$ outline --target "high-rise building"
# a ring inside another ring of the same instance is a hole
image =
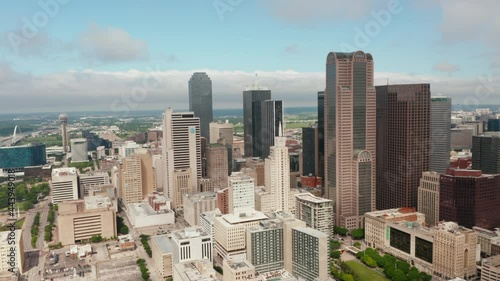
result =
[[[89,192],[92,190],[99,190],[101,186],[110,184],[110,181],[108,173],[104,172],[95,172],[97,173],[83,174],[82,174],[78,176],[79,184],[79,190],[80,198],[84,197],[89,196]]]
[[[174,275],[173,249],[172,240],[166,235],[160,235],[156,236],[152,236],[150,240],[153,264],[154,268],[158,271],[163,278],[170,277]]]
[[[298,277],[308,281],[321,280],[326,280],[329,276],[329,247],[330,245],[328,236],[322,232],[311,228],[295,227],[292,230],[292,246],[293,268],[293,274]]]
[[[216,190],[225,189],[228,185],[228,152],[227,148],[223,145],[218,143],[208,145],[206,150],[207,168],[207,177],[213,180],[213,188]]]
[[[430,121],[431,125],[430,148],[430,171],[433,171],[441,173],[445,172],[449,165],[449,159],[451,147],[450,148],[451,140],[451,133],[450,129],[451,125],[451,106],[452,102],[450,97],[433,97],[431,100],[431,114]]]
[[[10,231],[4,231],[0,232],[0,276],[9,276],[14,273],[23,274],[24,270],[24,264],[25,258],[23,236],[24,234],[22,229]]]
[[[373,59],[371,54],[359,51],[352,53],[328,53],[326,65],[326,84],[324,113],[325,125],[325,184],[326,198],[332,200],[334,205],[334,221],[336,225],[350,229],[361,228],[363,224],[363,215],[375,209],[376,172],[376,95],[374,86],[373,67]]]
[[[217,191],[217,204],[218,208],[222,214],[228,214],[229,212],[229,197],[228,199],[229,193],[229,188],[228,188],[221,190]]]
[[[212,98],[212,82],[209,77],[205,72],[195,72],[189,81],[189,111],[194,112],[194,115],[199,118],[200,124],[201,136],[206,138],[208,140],[210,139],[209,134],[210,134],[209,127],[210,121],[211,123],[213,119]]]
[[[265,185],[270,191],[275,203],[274,210],[277,211],[289,212],[290,210],[289,202],[290,180],[290,173],[288,149],[286,146],[286,137],[281,135],[275,138],[275,145],[271,147],[271,153],[265,161]],[[282,130],[281,126],[279,129]]]
[[[480,170],[485,173],[492,174],[500,174],[500,135],[494,135],[489,135],[473,136],[472,151],[472,169]]]
[[[174,113],[172,109],[168,108],[164,115],[163,123],[162,156],[163,166],[166,172],[165,181],[162,187],[167,190],[168,197],[175,201],[174,197],[182,200],[182,196],[179,195],[179,186],[175,186],[174,181],[181,179],[173,173],[175,170],[190,171],[188,186],[182,188],[192,190],[194,193],[198,188],[198,182],[202,175],[201,166],[201,161],[200,124],[199,118],[194,116],[193,112],[181,113]],[[177,201],[175,208],[183,205]]]
[[[255,180],[252,178],[241,173],[233,173],[228,180],[228,212],[233,213],[238,210],[243,209],[249,209],[247,208],[255,209],[255,195],[254,191],[255,187]]]
[[[210,143],[220,143],[224,145],[227,149],[228,161],[228,175],[230,175],[233,170],[233,163],[232,165],[233,157],[233,124],[227,122],[223,123],[219,121],[220,122],[214,123],[215,122],[210,123]]]
[[[440,174],[436,172],[423,172],[418,189],[418,212],[423,213],[426,219],[426,224],[433,226],[439,224],[439,210],[440,178]]]
[[[333,210],[332,201],[328,199],[317,197],[309,193],[302,193],[295,196],[296,198],[296,207],[295,214],[297,219],[301,220],[305,222],[307,226],[322,232],[331,237],[332,235],[333,227],[331,218],[333,214]]]
[[[253,157],[267,158],[270,153],[270,147],[275,145],[275,137],[282,135],[283,125],[283,102],[280,100],[266,100],[261,102],[261,122],[259,127],[257,131],[257,135],[254,135]]]
[[[440,220],[451,221],[456,222],[460,225],[469,228],[476,226],[491,230],[500,225],[500,188],[500,175],[483,174],[480,170],[471,170],[449,169],[446,173],[441,175],[440,184],[440,207],[439,205]]]
[[[141,162],[141,158],[135,155],[122,159],[122,163],[119,170],[119,186],[118,193],[124,205],[141,202],[144,198],[143,193],[143,184]]]
[[[83,138],[79,138],[77,139],[71,139],[71,162],[85,162],[89,161],[88,156],[88,154],[87,139]]]
[[[302,128],[302,175],[307,176],[311,175],[314,176],[318,176],[319,172],[319,158],[320,154],[319,149],[319,131],[317,127],[310,127],[308,128]]]
[[[243,114],[244,122],[243,120],[244,130],[244,151],[246,157],[250,157],[254,156],[254,147],[259,144],[257,136],[261,136],[261,131],[262,127],[261,122],[261,102],[265,100],[271,100],[271,91],[267,87],[263,87],[259,85],[254,85],[247,88],[243,93]]]
[[[176,191],[171,193],[173,194],[172,202],[174,209],[178,209],[183,208],[183,200],[186,194],[191,194],[197,192],[192,185],[192,176],[191,167],[186,169],[182,169],[174,170],[171,175],[172,177],[172,190]]]
[[[211,234],[204,232],[202,228],[196,227],[185,228],[185,229],[172,232],[172,243],[174,254],[174,259],[173,263],[175,264],[188,261],[192,261],[200,259],[207,259],[211,261],[213,260],[212,253],[213,246],[212,243],[212,238]]]
[[[325,112],[324,103],[325,92],[321,90],[318,94],[318,122],[317,126],[318,130],[318,166],[317,168],[318,172],[318,176],[324,178],[324,171],[325,161],[324,157],[325,153],[325,141],[324,134],[325,130],[324,123],[325,125],[324,112]]]
[[[68,115],[63,113],[62,112],[59,116],[59,120],[61,123],[61,128],[62,144],[64,153],[67,153],[68,151],[68,145],[69,147],[68,138],[67,127],[68,119]]]
[[[259,273],[262,273],[280,270],[284,268],[284,252],[285,254],[284,246],[283,223],[277,219],[271,220],[261,221],[259,226],[253,227],[247,229],[246,238],[247,248],[246,259],[249,261],[255,266],[255,270]]]
[[[217,207],[217,194],[214,192],[204,192],[196,194],[185,194],[183,202],[184,218],[187,223],[191,226],[195,226],[200,225],[200,215],[205,212],[214,211]]]
[[[500,119],[488,119],[487,128],[489,132],[499,132],[500,130]]]
[[[418,187],[422,173],[429,170],[430,115],[430,100],[431,96],[429,84],[409,84],[405,85],[376,86],[377,104],[377,169],[376,205],[379,210],[403,207],[417,207]]]
[[[52,193],[52,203],[55,204],[65,201],[70,200],[74,200],[78,199],[78,184],[77,173],[75,168],[61,168],[57,169],[53,169],[52,172],[50,185]]]

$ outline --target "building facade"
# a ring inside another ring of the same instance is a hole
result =
[[[160,273],[163,278],[171,277],[174,274],[173,269],[174,264],[173,259],[173,251],[172,240],[166,235],[161,235],[157,236],[152,236],[150,240],[152,256],[153,263],[156,270]]]
[[[259,129],[257,131],[258,135],[253,136],[254,138],[253,157],[267,158],[270,154],[270,148],[275,145],[275,137],[280,136],[283,134],[283,103],[281,100],[266,100],[261,102],[261,121]]]
[[[318,133],[319,131],[317,127],[311,127],[307,128],[302,128],[302,176],[317,176],[319,173],[319,137]]]
[[[247,229],[246,238],[246,250],[247,248],[246,259],[254,266],[257,273],[262,273],[284,269],[284,239],[282,222],[278,220],[267,220],[265,221],[261,221],[259,226],[254,227]]]
[[[229,177],[228,184],[228,213],[233,213],[241,209],[249,209],[247,208],[255,209],[255,195],[254,191],[255,185],[255,180],[252,178],[241,173],[234,173]]]
[[[243,114],[244,122],[243,120],[244,128],[244,152],[246,157],[250,157],[254,156],[254,146],[258,145],[258,141],[257,136],[261,136],[261,111],[261,102],[265,100],[271,100],[271,91],[265,87],[262,87],[258,85],[254,85],[246,89],[243,93]]]
[[[310,228],[294,227],[292,230],[292,248],[293,270],[293,274],[298,277],[308,281],[321,280],[326,280],[329,276],[330,268],[329,257],[329,245],[330,245],[328,236],[322,232]]]
[[[480,136],[472,136],[472,169],[478,170],[482,170],[482,172],[489,174],[500,174],[500,135],[482,135]]]
[[[430,148],[430,171],[434,171],[440,173],[444,173],[449,165],[449,157],[451,149],[450,145],[451,143],[451,133],[450,129],[451,125],[451,108],[452,100],[448,97],[433,97],[431,100],[431,119],[430,121],[431,125]]]
[[[420,185],[418,189],[418,212],[423,213],[426,219],[426,223],[431,226],[437,225],[439,221],[440,183],[440,174],[436,172],[423,172],[422,177],[420,181]]]
[[[78,175],[79,186],[79,190],[80,198],[84,197],[89,196],[89,191],[94,190],[100,190],[100,186],[107,185],[111,182],[110,181],[108,173],[105,173],[97,172],[95,173]]]
[[[325,153],[325,143],[324,130],[325,126],[324,117],[324,102],[325,92],[321,90],[318,94],[318,126],[317,124],[318,132],[318,176],[324,178],[324,171],[325,161],[324,157]]]
[[[191,194],[192,195],[186,194],[184,196],[183,204],[184,218],[190,226],[195,226],[200,225],[200,215],[205,212],[214,211],[217,207],[217,194],[214,192],[201,192],[203,193]]]
[[[6,170],[10,169],[14,169],[16,170],[31,166],[38,166],[47,164],[46,151],[46,145],[38,143],[31,144],[20,146],[0,147],[0,169]]]
[[[228,150],[224,145],[220,144],[210,144],[207,148],[206,152],[207,166],[207,177],[213,180],[213,188],[216,190],[227,188],[228,182]]]
[[[88,150],[87,139],[83,138],[80,138],[76,139],[71,139],[71,162],[76,162],[74,163],[81,162],[87,162],[89,161],[88,156]]]
[[[78,184],[77,173],[75,168],[60,168],[58,169],[53,169],[50,184],[52,195],[52,203],[57,204],[64,201],[70,200],[74,200],[78,199]]]
[[[10,275],[17,272],[17,273],[22,274],[24,273],[24,264],[25,258],[23,238],[23,230],[14,230],[13,232],[7,231],[0,232],[0,276],[4,275]]]
[[[196,227],[191,227],[181,230],[172,232],[172,243],[174,254],[174,264],[202,259],[207,259],[211,261],[213,260],[212,253],[213,246],[212,243],[212,236],[208,233],[204,232],[202,228]]]
[[[200,119],[200,134],[207,139],[209,139],[210,132],[209,127],[210,121],[211,123],[213,119],[212,98],[212,82],[209,77],[205,72],[195,72],[189,81],[189,111],[194,112],[194,115]]]
[[[280,132],[280,136],[275,138],[275,145],[271,147],[271,154],[265,161],[265,187],[270,190],[274,203],[273,210],[278,211],[289,212],[290,210],[289,202],[290,184],[290,167],[288,149],[286,146],[286,139]]]
[[[328,199],[317,197],[309,193],[302,193],[295,196],[296,200],[296,205],[295,216],[300,220],[304,221],[308,227],[315,229],[322,232],[331,237],[333,233],[333,223],[331,218],[333,214],[333,210],[332,201]]]

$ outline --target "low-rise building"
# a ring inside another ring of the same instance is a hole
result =
[[[221,281],[217,277],[216,271],[214,269],[210,260],[205,259],[199,260],[191,261],[180,263],[175,264],[174,269],[174,275],[173,280],[186,281]]]
[[[243,258],[239,258],[233,257],[235,258],[223,259],[223,281],[251,280],[255,277],[255,267],[247,260]]]
[[[175,223],[175,214],[173,210],[169,209],[167,205],[157,211],[154,210],[152,206],[148,203],[133,203],[128,205],[126,213],[129,220],[134,228],[142,228],[146,227],[166,225]]]
[[[493,257],[487,258],[482,260],[481,275],[481,281],[500,281],[500,255],[498,255]]]
[[[158,236],[152,236],[150,240],[150,244],[152,253],[152,258],[154,265],[155,269],[161,274],[161,276],[165,278],[173,276],[173,246],[170,238],[166,235],[160,235]]]
[[[178,231],[172,232],[172,242],[174,253],[174,264],[202,259],[207,259],[213,261],[212,252],[213,247],[211,234],[204,232],[202,228],[189,227]]]
[[[496,254],[492,253],[492,248],[495,248],[495,244],[500,244],[500,228],[496,228],[495,231],[490,230],[482,228],[476,226],[472,228],[474,229],[473,230],[478,233],[478,243],[480,244],[481,252],[484,256],[491,256]]]
[[[121,251],[129,250],[133,250],[137,247],[136,246],[135,242],[131,234],[126,234],[128,235],[122,235],[117,237],[118,239],[118,244]]]

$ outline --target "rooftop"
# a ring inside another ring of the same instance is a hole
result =
[[[302,193],[296,195],[296,198],[299,199],[312,202],[315,203],[328,203],[333,201],[331,200],[315,196],[310,193]]]
[[[84,198],[85,205],[85,209],[89,210],[94,209],[109,207],[112,207],[112,203],[109,197],[105,196],[89,196]]]
[[[196,237],[207,236],[208,234],[204,232],[202,228],[198,227],[188,227],[182,230],[176,231],[172,233],[178,240],[194,238]]]
[[[8,243],[8,237],[10,233],[10,231],[2,231],[4,232],[0,232],[0,245],[7,245]],[[20,241],[18,240],[20,239],[22,230],[18,229],[19,230],[15,230],[15,236],[14,236],[16,241]]]
[[[170,253],[174,252],[171,250],[173,249],[172,244],[170,238],[169,239],[167,235],[161,235],[157,236],[152,236],[151,239],[155,244],[161,253],[162,254]]]
[[[243,257],[232,257],[234,258],[225,259],[224,262],[226,262],[231,269],[239,271],[242,270],[249,270],[254,268],[254,266],[247,260]]]
[[[306,227],[293,227],[293,229],[307,234],[311,236],[314,236],[318,238],[324,238],[322,237],[328,238],[328,235],[322,232],[312,228]]]
[[[216,192],[206,191],[208,192],[204,192],[195,194],[186,194],[185,196],[194,202],[198,202],[204,200],[209,200],[214,199],[217,197],[217,193]]]
[[[221,216],[223,222],[225,222],[229,225],[237,224],[242,223],[254,221],[267,219],[268,217],[264,214],[263,213],[250,208],[251,209],[246,209],[237,211],[233,214],[228,214]]]
[[[221,213],[219,209],[215,209],[214,211],[210,211],[202,213],[200,216],[206,220],[212,224],[215,217],[220,217],[221,215]]]
[[[172,212],[169,210],[170,211],[163,210],[165,211],[156,211],[148,204],[150,203],[132,203],[127,206],[130,212],[136,217],[143,217],[155,215],[160,214],[167,212]]]
[[[198,260],[194,261],[175,264],[174,266],[176,270],[179,274],[182,280],[189,281],[216,281],[220,280],[216,277],[216,273],[211,262],[207,258],[202,260]]]
[[[491,267],[495,267],[499,269],[500,271],[500,255],[497,255],[492,257],[484,259],[483,260],[483,265],[487,265]]]
[[[71,167],[69,168],[63,168],[53,169],[52,172],[52,177],[60,177],[69,176],[73,176],[77,174],[76,169],[77,168]]]
[[[381,210],[367,213],[364,215],[371,217],[379,218],[383,218],[387,220],[400,219],[404,219],[407,221],[416,221],[418,218],[418,216],[425,216],[424,214],[416,212],[415,209],[409,208],[396,208],[398,209],[393,209]]]

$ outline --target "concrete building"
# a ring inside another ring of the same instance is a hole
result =
[[[254,191],[255,185],[255,180],[252,178],[241,173],[233,173],[228,180],[228,213],[234,213],[239,210],[248,208],[255,209],[255,195]]]
[[[15,273],[24,274],[24,264],[25,258],[23,238],[23,230],[19,229],[19,230],[10,231],[6,231],[0,232],[0,277],[4,275],[12,275]]]
[[[184,218],[190,226],[196,226],[200,225],[200,215],[205,212],[214,211],[217,207],[217,193],[213,192],[204,192],[200,193],[191,195],[187,194],[184,195],[183,206],[184,214]]]
[[[105,146],[99,146],[97,147],[96,148],[96,157],[98,160],[103,159],[106,157]]]
[[[474,130],[471,128],[453,128],[450,133],[451,139],[451,148],[452,150],[456,150],[471,149],[472,147],[472,138],[474,135]]]
[[[260,274],[261,273],[280,270],[284,268],[284,255],[285,251],[284,246],[284,240],[283,225],[281,221],[277,219],[269,220],[261,221],[259,226],[252,227],[247,229],[246,238],[246,259],[255,267],[255,271]]]
[[[322,232],[331,237],[333,233],[333,223],[331,219],[333,214],[333,210],[332,201],[328,199],[317,197],[309,193],[300,193],[295,196],[296,200],[296,209],[295,214],[296,218],[305,222],[307,226]]]
[[[206,151],[207,169],[207,177],[213,181],[213,186],[214,190],[218,190],[222,189],[227,188],[228,184],[228,150],[224,145],[216,143],[217,144],[211,144],[207,147]]]
[[[162,166],[162,158],[161,154],[151,155],[152,158],[154,178],[156,186],[157,191],[167,192],[167,190],[164,190],[163,186],[164,182],[165,172],[164,168]]]
[[[87,197],[82,200],[78,200],[62,202],[58,204],[58,231],[59,241],[64,245],[70,245],[79,242],[88,241],[93,235],[100,235],[104,238],[108,238],[117,236],[116,219],[116,212],[109,197],[105,196],[94,196],[92,197]]]
[[[59,116],[59,120],[61,123],[61,134],[62,138],[63,152],[66,153],[68,152],[69,143],[68,140],[67,123],[68,125],[68,115],[64,113],[61,113]]]
[[[274,199],[271,193],[264,187],[258,187],[256,188],[255,189],[255,209],[258,211],[265,213],[272,212],[275,207],[275,204]]]
[[[405,85],[376,86],[377,100],[377,168],[376,207],[380,210],[402,207],[417,207],[418,188],[422,172],[429,171],[431,123],[430,125],[431,108],[431,97],[430,84],[409,84]],[[449,163],[449,150],[446,159]],[[405,169],[401,169],[404,165]]]
[[[298,277],[308,281],[320,280],[324,280],[328,279],[330,270],[329,255],[329,245],[330,245],[328,236],[322,232],[310,228],[298,227],[294,227],[292,230],[292,244],[293,274]]]
[[[439,221],[439,206],[440,202],[439,198],[440,190],[440,174],[436,172],[423,172],[422,177],[420,181],[420,185],[418,189],[418,212],[423,213],[426,219],[426,223],[431,226],[437,225]]]
[[[244,141],[244,152],[246,157],[254,157],[254,149],[259,143],[258,137],[262,135],[261,131],[262,129],[261,103],[262,101],[271,99],[271,91],[266,87],[261,86],[256,83],[246,89],[243,93],[243,109]]]
[[[500,281],[500,255],[498,255],[493,257],[487,258],[482,260],[481,267],[481,281]]]
[[[186,281],[220,281],[214,268],[211,261],[206,259],[199,260],[186,262],[175,264],[174,269],[174,273],[173,280]]]
[[[318,135],[319,131],[317,127],[311,127],[307,128],[302,128],[302,161],[301,165],[302,169],[302,176],[317,176],[319,173],[319,157],[320,153],[319,150],[319,139]]]
[[[471,228],[478,234],[478,243],[480,244],[481,254],[485,256],[492,256],[492,247],[494,247],[494,245],[498,243],[500,246],[500,228],[496,228],[494,231],[475,226],[475,227]]]
[[[133,141],[125,141],[123,145],[119,147],[119,155],[124,158],[127,157],[129,157],[133,155],[142,148],[141,147],[141,146],[135,142]]]
[[[164,278],[171,277],[174,275],[173,268],[173,248],[171,240],[167,235],[160,235],[158,236],[152,236],[150,240],[150,245],[152,253],[152,258],[154,267],[160,274]]]
[[[223,262],[223,270],[224,274],[223,277],[223,281],[251,280],[255,277],[255,267],[247,260],[243,258],[238,258],[234,258],[224,259]]]
[[[262,213],[251,209],[247,209],[245,210],[240,210],[232,214],[223,215],[214,219],[214,223],[215,247],[217,256],[222,259],[227,257],[246,253],[246,230],[251,227],[259,225],[259,221],[267,219],[268,217]]]
[[[202,228],[198,227],[192,227],[172,232],[172,243],[174,255],[174,264],[202,259],[206,259],[213,261],[212,251],[213,249],[212,240],[212,236],[208,233],[204,232]]]
[[[71,139],[71,162],[75,163],[82,162],[88,162],[88,160],[87,139],[83,138],[80,138],[76,139]]]
[[[217,207],[223,215],[224,214],[229,214],[229,197],[228,199],[229,193],[229,188],[228,188],[218,191],[217,192]]]
[[[210,137],[209,125],[213,120],[212,97],[212,82],[208,75],[204,72],[195,72],[192,76],[189,81],[189,111],[192,111],[196,117],[198,117],[200,121],[200,133],[202,137],[209,139]]]
[[[166,173],[165,180],[163,185],[164,191],[166,188],[168,197],[173,199],[174,203],[174,208],[181,207],[183,195],[179,194],[181,192],[180,188],[195,193],[198,188],[198,182],[202,175],[201,158],[200,125],[200,119],[195,116],[193,112],[179,113],[174,113],[172,109],[168,108],[165,112],[163,122],[162,157],[163,166]]]
[[[132,203],[127,205],[127,209],[126,214],[134,228],[143,228],[155,226],[167,225],[171,225],[175,223],[175,213],[170,208],[170,204],[163,206],[163,208],[156,210],[148,203]]]
[[[218,143],[218,140],[222,138],[226,144],[231,144],[232,146],[233,140],[233,124],[226,122],[224,123],[220,121],[216,122],[213,122],[209,124],[210,130],[210,142],[211,144]]]
[[[126,205],[143,201],[147,194],[152,193],[157,190],[154,179],[151,155],[147,154],[135,154],[123,159],[119,172],[119,184],[120,182],[119,194],[124,204]]]
[[[352,53],[329,53],[326,62],[326,86],[324,104],[325,134],[325,197],[333,201],[334,207],[334,224],[349,229],[361,228],[363,224],[363,214],[375,210],[376,182],[376,95],[374,86],[373,65],[373,55],[359,51]]]
[[[318,117],[318,154],[319,152],[318,159],[318,176],[324,179],[324,170],[325,160],[324,156],[325,150],[325,139],[324,135],[325,131],[325,116],[324,111],[325,113],[324,103],[325,91],[319,91],[317,95]]]
[[[451,108],[452,100],[448,97],[431,97],[430,114],[431,112],[430,121],[431,130],[430,141],[430,153],[429,151],[430,158],[429,165],[430,171],[433,171],[441,173],[445,172],[449,165],[449,153],[451,149],[450,145],[451,143],[451,133],[450,129],[451,125]]]
[[[96,173],[82,174],[78,175],[79,187],[79,192],[80,198],[85,198],[83,197],[89,196],[89,191],[94,190],[100,190],[100,187],[104,185],[109,185],[110,181],[108,173],[104,172],[94,172]]]
[[[78,199],[78,184],[77,173],[75,168],[60,168],[58,169],[53,169],[50,184],[52,195],[52,203],[57,204],[64,201],[70,200],[74,200]]]
[[[279,136],[275,138],[275,145],[270,148],[270,155],[265,161],[265,187],[270,190],[274,202],[273,210],[276,211],[290,212],[289,200],[290,180],[290,167],[288,149],[286,146],[286,137],[282,137],[283,133],[279,131]],[[282,130],[281,126],[278,130]]]
[[[500,133],[488,135],[474,136],[472,140],[472,169],[481,170],[485,173],[490,174],[500,174]]]
[[[200,225],[204,232],[210,234],[213,242],[215,241],[214,230],[214,221],[216,217],[220,217],[222,215],[221,212],[217,209],[213,210],[215,211],[210,211],[200,214]],[[212,250],[212,254],[214,253]]]

